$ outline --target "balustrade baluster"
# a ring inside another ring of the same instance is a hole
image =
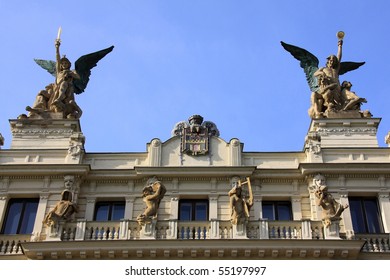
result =
[[[379,246],[379,250],[380,252],[384,252],[385,250],[384,242],[383,238],[379,238],[378,240]]]
[[[285,234],[285,238],[287,239],[291,239],[291,227],[287,226],[289,227],[284,227]]]
[[[113,236],[114,232],[113,234],[114,227],[108,227],[107,230],[107,240],[112,240],[113,238]]]
[[[374,249],[375,252],[379,252],[380,251],[379,248],[379,243],[378,239],[374,238],[373,237],[372,241]]]
[[[228,233],[229,235],[228,230],[225,226],[224,231],[224,238],[226,239],[230,238],[229,237]]]
[[[119,239],[119,227],[115,228],[114,238],[115,240]]]
[[[390,251],[390,238],[385,238],[385,250],[386,252]]]
[[[3,251],[5,255],[7,253],[9,245],[9,241],[7,241],[4,247],[4,251]]]
[[[61,240],[66,241],[70,240],[69,239],[69,235],[65,227],[64,230],[63,229]]]

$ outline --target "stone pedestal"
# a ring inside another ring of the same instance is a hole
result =
[[[325,221],[323,220],[324,231],[324,235],[325,239],[341,239],[340,236],[340,227],[339,222],[340,224],[340,219],[332,219],[330,225],[328,225],[327,221]]]
[[[43,119],[24,118],[11,120],[10,121],[12,136],[12,141],[10,147],[12,149],[69,149],[71,143],[78,139],[82,145],[84,144],[80,124],[78,119]],[[73,149],[72,154],[76,153],[75,149]]]
[[[157,220],[155,219],[153,219],[151,223],[148,223],[142,226],[142,228],[140,232],[140,239],[156,239],[156,226]]]
[[[61,233],[62,233],[65,222],[65,221],[60,220],[62,221],[59,221],[55,224],[51,226],[48,226],[46,230],[46,241],[61,241]]]
[[[247,223],[242,223],[244,224],[233,225],[233,239],[248,239],[247,235],[246,224]]]
[[[321,119],[313,119],[310,126],[307,139],[317,139],[319,145],[314,152],[319,153],[322,148],[332,148],[336,147],[349,148],[367,148],[378,147],[377,130],[381,119],[377,118],[325,118]]]

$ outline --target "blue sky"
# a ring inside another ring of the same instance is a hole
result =
[[[62,26],[61,51],[73,62],[83,55],[114,45],[115,49],[94,67],[87,89],[75,99],[84,112],[80,122],[86,141],[86,152],[142,152],[146,150],[146,143],[155,138],[165,141],[171,137],[171,131],[176,123],[196,114],[202,115],[204,119],[216,123],[225,142],[235,137],[244,142],[244,151],[301,151],[310,122],[307,111],[310,105],[310,91],[298,62],[280,46],[280,41],[302,47],[316,55],[323,67],[327,56],[337,52],[337,30],[345,31],[343,61],[366,61],[364,66],[341,77],[352,82],[354,91],[369,101],[361,109],[370,110],[374,117],[382,119],[378,133],[379,146],[385,146],[384,137],[390,129],[390,120],[387,66],[390,62],[389,47],[390,1],[310,1],[210,0],[186,1],[182,0],[94,1],[0,1],[0,23],[1,89],[0,132],[5,138],[4,150],[11,144],[9,121],[26,112],[25,107],[32,104],[38,91],[53,81],[53,77],[34,62],[34,58],[55,60],[54,41],[57,35],[58,26]]]

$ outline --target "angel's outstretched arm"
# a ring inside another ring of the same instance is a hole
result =
[[[59,50],[61,42],[57,39],[55,42],[56,54],[56,73],[59,73],[61,71],[60,66],[60,58],[61,60],[60,54],[60,50]]]
[[[338,51],[337,55],[338,61],[339,62],[338,65],[337,69],[339,72],[340,66],[342,55],[342,50],[343,40],[339,40],[338,43]]]

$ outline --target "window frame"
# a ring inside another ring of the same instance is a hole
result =
[[[267,219],[269,221],[293,221],[293,216],[292,205],[291,201],[287,201],[281,200],[282,201],[276,200],[265,200],[267,201],[262,201],[262,215],[263,219]],[[280,211],[278,208],[283,206],[287,206],[288,210],[289,217],[290,219],[286,220],[282,219],[284,220],[279,219],[279,215],[280,215],[279,211]],[[272,207],[274,219],[271,220],[271,219],[264,217],[264,206],[268,206],[267,205]]]
[[[7,203],[6,211],[5,213],[3,222],[1,228],[0,234],[8,235],[21,234],[32,234],[37,214],[39,203],[39,198],[10,198]],[[8,224],[11,207],[17,203],[22,203],[21,208],[16,210],[20,211],[17,224],[16,231],[14,232],[7,232],[11,229],[7,229],[7,227],[11,227],[15,223]],[[30,209],[30,213],[27,217],[26,212],[31,205],[36,209]],[[30,221],[31,214],[34,214],[34,220]],[[27,224],[26,229],[23,229],[23,224]],[[31,228],[31,232],[27,229]]]
[[[178,220],[181,221],[208,221],[209,219],[209,200],[207,199],[180,199],[179,202]],[[198,203],[201,204],[205,203],[206,207],[206,218],[204,219],[197,219],[196,209],[198,208],[196,206]],[[182,205],[186,203],[190,203],[191,205],[191,217],[189,220],[185,219],[182,219],[181,215],[183,210],[182,209]]]
[[[123,219],[125,215],[126,204],[125,201],[117,200],[103,200],[95,203],[93,219],[93,221],[101,222],[114,221],[119,221],[111,218],[113,218],[114,211],[113,209],[115,205],[123,205],[123,217],[120,219]],[[106,218],[108,219],[101,219],[97,220],[98,208],[98,207],[106,205],[108,206],[108,210]]]
[[[351,196],[348,197],[349,203],[349,208],[351,216],[352,225],[353,229],[356,234],[379,234],[384,233],[384,227],[379,204],[377,198],[373,197]],[[372,217],[369,217],[369,210],[365,202],[375,202],[376,213],[370,213],[375,215],[376,218],[374,228],[377,227],[379,232],[373,232],[370,224],[375,221],[372,221]],[[356,214],[361,214],[362,219],[358,220],[362,223],[356,224],[355,217],[358,218],[354,213],[356,210],[360,212]],[[359,203],[359,209],[354,209],[354,202]],[[364,228],[360,228],[362,224]]]

